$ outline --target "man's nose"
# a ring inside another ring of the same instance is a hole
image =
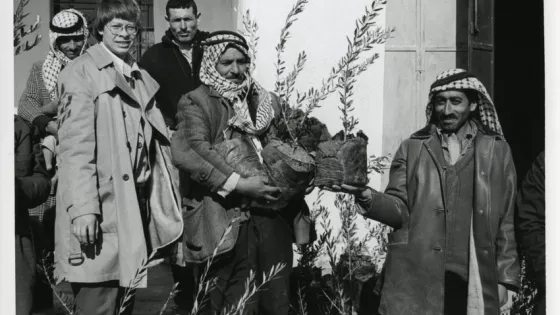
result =
[[[182,30],[186,30],[188,26],[186,21],[182,20],[181,23],[180,27],[181,27]]]
[[[451,113],[452,111],[452,106],[450,101],[447,101],[445,104],[444,110],[444,114],[447,115]]]
[[[75,41],[73,40],[72,39],[69,43],[69,48],[73,50],[77,48],[77,45]]]
[[[231,73],[238,74],[240,73],[240,69],[238,64],[235,62],[233,63],[232,64],[230,70]]]

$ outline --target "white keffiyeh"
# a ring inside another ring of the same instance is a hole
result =
[[[57,38],[64,36],[84,36],[85,42],[89,36],[89,32],[87,26],[87,22],[82,13],[74,9],[68,9],[60,12],[54,16],[51,22],[51,29],[49,33],[50,48],[42,68],[42,75],[45,86],[50,95],[51,100],[54,100],[58,98],[57,84],[58,80],[58,76],[63,67],[67,65],[71,60],[59,50],[56,42]],[[58,32],[52,29],[54,28],[63,30],[66,29],[72,30],[78,24],[83,25],[75,31],[67,32]],[[85,51],[87,44],[83,45],[81,53]]]
[[[252,78],[247,71],[246,78],[241,84],[237,84],[228,80],[220,75],[216,69],[216,65],[221,55],[225,52],[226,48],[232,46],[241,51],[244,55],[249,56],[247,48],[242,45],[246,41],[239,35],[232,32],[218,32],[209,36],[202,44],[204,48],[204,53],[200,73],[200,78],[203,83],[211,87],[219,94],[231,102],[235,111],[236,115],[230,119],[229,124],[242,130],[251,135],[259,135],[267,130],[274,116],[274,110],[272,106],[271,98],[270,94],[255,81]],[[257,107],[256,119],[254,124],[251,118],[247,101],[250,92],[256,93],[258,102]]]
[[[439,92],[450,90],[473,90],[478,92],[479,98],[477,106],[481,122],[490,129],[495,132],[503,135],[501,127],[495,107],[484,85],[473,75],[462,69],[449,69],[441,73],[436,77],[436,81],[432,85],[429,95],[429,102],[426,109],[426,114],[428,122],[429,123],[431,119],[433,108],[433,97]]]

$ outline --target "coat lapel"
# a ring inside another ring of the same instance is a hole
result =
[[[131,88],[129,84],[124,77],[124,76],[114,69],[113,68],[115,86],[118,88],[138,105],[140,105],[140,102],[135,95]]]
[[[495,143],[495,138],[479,132],[476,140],[475,141],[475,179],[474,183],[475,201],[475,213],[480,213],[482,210],[484,215],[478,215],[474,217],[478,219],[473,221],[474,234],[486,233],[485,238],[477,238],[480,239],[492,239],[489,225],[490,195],[488,184],[490,181],[489,177]],[[482,246],[487,244],[478,244]]]
[[[423,142],[424,145],[431,157],[433,161],[436,166],[440,181],[440,186],[442,191],[443,204],[446,205],[445,190],[445,182],[443,176],[443,172],[444,170],[442,164],[441,166],[441,161],[444,161],[444,158],[440,142],[435,134],[431,134],[433,135],[427,140]]]
[[[167,131],[167,128],[165,122],[161,113],[159,110],[154,110],[154,108],[158,109],[156,105],[155,96],[159,88],[159,84],[144,70],[140,68],[145,99],[147,103],[142,105],[146,112],[146,117],[148,121],[157,131],[163,135],[169,140],[170,136]]]
[[[106,50],[106,48],[102,47],[100,43],[99,43],[87,49],[87,52],[92,58],[98,69],[102,71],[106,71],[110,76],[112,78],[112,82],[104,82],[107,84],[106,89],[110,90],[113,88],[110,88],[112,84],[120,90],[137,104],[140,104],[123,75],[118,72],[114,67],[112,58]],[[108,67],[109,65],[113,65],[113,67]]]

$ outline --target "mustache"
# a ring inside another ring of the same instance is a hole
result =
[[[439,118],[440,118],[440,120],[452,119],[456,119],[460,118],[458,116],[454,114],[450,114],[446,115],[445,114],[441,114]]]
[[[245,78],[245,74],[243,73],[232,73],[228,74],[227,78],[230,79],[243,79]]]

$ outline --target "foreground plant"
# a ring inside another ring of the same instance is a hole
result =
[[[210,291],[215,288],[216,279],[214,278],[208,279],[208,274],[213,262],[217,256],[218,249],[222,246],[226,239],[226,236],[231,232],[233,228],[233,224],[239,220],[239,218],[235,218],[231,220],[221,237],[213,252],[211,257],[207,261],[203,272],[201,276],[198,281],[198,287],[197,291],[195,295],[193,308],[191,310],[190,315],[196,315],[202,309],[207,301],[207,296]]]
[[[251,270],[248,278],[245,283],[245,289],[244,293],[238,301],[237,303],[225,309],[222,313],[224,315],[230,315],[243,314],[247,303],[249,303],[250,299],[268,283],[277,278],[277,276],[286,266],[286,264],[282,262],[275,265],[270,269],[268,273],[266,272],[263,273],[263,277],[261,281],[257,281],[254,271]]]
[[[129,306],[131,305],[132,300],[136,293],[137,289],[144,280],[147,275],[147,271],[150,264],[155,257],[158,251],[153,251],[150,256],[143,260],[141,266],[137,270],[134,277],[130,282],[128,287],[125,288],[124,294],[119,309],[119,314],[124,314]]]
[[[55,296],[58,301],[69,315],[75,315],[75,306],[73,297],[58,291],[55,284],[59,281],[54,275],[54,267],[51,261],[52,261],[53,253],[51,252],[46,252],[41,259],[41,263],[36,266],[42,272],[46,279]]]

